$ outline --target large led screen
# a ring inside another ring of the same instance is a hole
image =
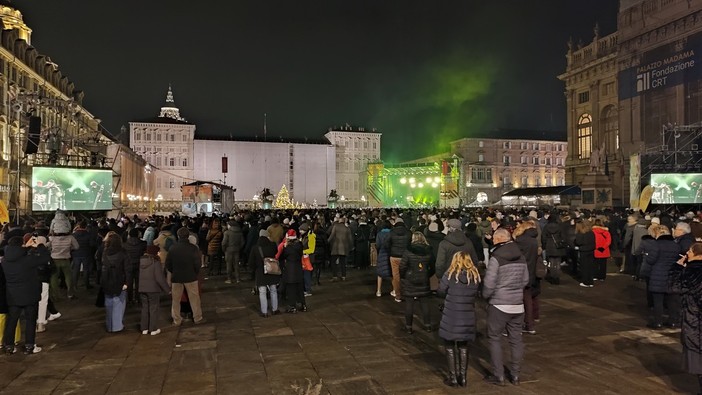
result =
[[[53,211],[60,209],[69,211],[80,210],[112,210],[112,170],[76,168],[34,167],[32,173],[32,211]]]
[[[702,203],[702,173],[666,173],[664,174],[652,174],[650,184],[654,191],[650,201],[655,204],[691,204]]]

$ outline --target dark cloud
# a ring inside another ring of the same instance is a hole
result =
[[[610,0],[478,1],[370,0],[193,2],[177,0],[123,1],[93,1],[66,0],[59,2],[15,2],[34,31],[33,44],[41,52],[49,55],[86,95],[86,106],[114,133],[127,121],[156,115],[171,81],[181,113],[198,126],[198,134],[210,136],[250,136],[261,133],[263,113],[267,113],[269,136],[318,138],[331,126],[347,123],[383,131],[383,157],[399,160],[444,150],[446,142],[489,127],[565,130],[564,86],[555,78],[565,67],[565,48],[569,35],[589,42],[595,22],[599,21],[604,34],[615,30],[617,2]]]

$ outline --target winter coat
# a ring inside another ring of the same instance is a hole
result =
[[[655,251],[657,248],[656,243],[656,239],[649,235],[644,235],[640,243],[637,250],[632,252],[633,255],[640,255],[645,258],[642,260],[638,275],[643,278],[650,278],[653,260],[647,258],[648,254]]]
[[[680,248],[681,254],[685,254],[696,241],[694,236],[690,233],[686,234],[684,234],[674,240],[677,242]]]
[[[170,290],[161,264],[157,258],[147,254],[143,254],[139,260],[139,286],[138,291],[144,293],[162,293],[167,294]]]
[[[279,259],[282,271],[282,281],[287,284],[294,283],[299,283],[303,282],[302,258],[303,252],[303,247],[301,242],[297,241],[290,241],[283,249]]]
[[[201,254],[198,248],[186,240],[178,240],[171,248],[165,262],[166,269],[171,273],[171,283],[189,283],[197,281],[199,272],[201,265]]]
[[[594,258],[609,258],[611,255],[610,251],[610,247],[612,239],[609,230],[605,227],[594,226],[592,231],[593,231],[595,238],[595,245]]]
[[[563,233],[560,225],[556,222],[549,222],[543,229],[541,234],[542,240],[542,248],[545,249],[547,257],[561,257],[566,255],[566,248],[558,248],[559,243],[563,246],[566,242],[566,238]]]
[[[36,305],[41,298],[41,294],[42,286],[38,274],[38,267],[43,263],[39,257],[30,257],[26,255],[26,250],[20,246],[8,246],[5,249],[5,253],[2,265],[2,269],[6,280],[6,293],[8,306],[25,306]]]
[[[139,270],[140,262],[141,258],[146,251],[146,242],[142,240],[137,237],[128,237],[127,241],[122,245],[127,255],[129,261],[130,267],[129,269],[133,271]]]
[[[255,282],[256,286],[266,286],[278,284],[282,276],[278,275],[265,274],[264,269],[263,258],[264,257],[275,257],[277,249],[275,244],[266,237],[259,237],[257,243],[253,246],[249,255],[249,267],[253,268],[255,275]],[[263,254],[262,258],[261,254],[261,250]]]
[[[387,279],[392,277],[392,274],[389,259],[390,255],[389,254],[388,242],[390,235],[390,229],[383,229],[377,234],[376,239],[375,247],[377,250],[377,275],[382,278]]]
[[[425,237],[432,248],[432,252],[434,257],[438,257],[438,252],[439,246],[441,242],[445,237],[443,233],[439,231],[428,231],[428,229],[425,233]]]
[[[328,240],[331,255],[338,255],[345,256],[349,253],[353,244],[353,238],[351,230],[345,225],[343,223],[337,222],[332,227]]]
[[[484,261],[485,259],[484,253],[482,245],[482,239],[476,232],[472,231],[466,231],[465,235],[472,244],[477,256],[479,261]]]
[[[50,224],[50,234],[60,235],[69,234],[71,230],[71,225],[69,220],[65,213],[57,210],[55,216],[52,220]]]
[[[682,319],[681,330],[681,341],[684,348],[698,354],[702,353],[702,260],[692,260],[687,262],[686,266],[683,270],[680,278],[681,288],[681,315]]]
[[[595,234],[591,231],[583,233],[576,233],[575,238],[575,246],[577,246],[580,253],[588,253],[592,254],[596,248],[595,239]]]
[[[158,255],[161,262],[165,262],[167,258],[169,250],[176,244],[176,238],[170,230],[162,230],[159,234],[157,238],[153,241],[153,245],[160,247]]]
[[[675,243],[674,238],[670,235],[661,235],[656,239],[655,246],[652,251],[649,251],[645,257],[646,262],[651,268],[648,291],[658,293],[667,293],[669,290],[669,272],[673,266],[677,266],[677,260],[680,259],[680,252],[679,245]]]
[[[677,294],[681,292],[680,285],[681,285],[680,278],[683,268],[679,265],[674,265],[669,272],[669,292]],[[688,250],[690,249],[691,245],[695,243],[695,237],[691,234],[685,234],[675,239],[675,241],[678,245],[680,250],[679,254],[685,255]]]
[[[449,281],[447,272],[441,278],[437,293],[440,297],[444,297],[444,306],[440,323],[439,332],[439,337],[448,341],[474,341],[476,332],[476,325],[475,302],[478,291],[478,284],[472,281],[469,284],[466,272],[461,272],[456,280],[454,275]]]
[[[149,226],[144,232],[142,239],[146,242],[147,246],[153,245],[153,242],[156,237],[156,232],[157,234],[155,227],[151,226]]]
[[[223,232],[221,228],[213,229],[215,228],[209,230],[206,237],[207,243],[207,251],[208,255],[215,255],[219,254],[222,248]]]
[[[71,251],[78,249],[79,245],[76,239],[71,235],[63,235],[59,236],[50,236],[49,239],[51,247],[51,257],[54,259],[71,259]]]
[[[312,232],[315,236],[315,246],[313,260],[313,264],[324,264],[329,258],[329,248],[326,236],[320,229],[317,233]]]
[[[523,290],[529,282],[529,274],[526,260],[516,243],[510,241],[504,243],[498,244],[492,249],[490,260],[484,278],[482,295],[488,300],[490,305],[519,305],[523,304]]]
[[[403,222],[399,222],[394,225],[390,232],[390,236],[386,242],[388,246],[388,249],[390,257],[401,258],[411,243],[411,232],[407,228]]]
[[[455,253],[461,251],[468,253],[476,266],[479,261],[478,257],[473,245],[463,232],[456,230],[448,233],[442,242],[440,242],[436,259],[436,275],[440,278],[449,267]]]
[[[632,231],[632,251],[636,251],[641,241],[642,237],[648,234],[648,227],[646,221],[642,218],[634,227]]]
[[[429,277],[432,275],[433,259],[431,248],[429,245],[415,243],[410,245],[403,255],[399,267],[401,283],[401,294],[406,297],[423,297],[431,294]]]
[[[225,252],[235,252],[240,251],[244,246],[244,240],[243,233],[241,229],[238,224],[231,227],[225,231],[222,241],[222,250]]]
[[[119,295],[122,291],[123,286],[129,284],[131,280],[131,272],[128,268],[130,264],[126,253],[121,247],[107,248],[103,253],[101,275],[101,281],[100,283],[106,297],[113,297]]]
[[[537,240],[539,235],[537,229],[531,227],[515,239],[515,241],[526,260],[529,274],[529,284],[533,284],[536,279],[536,266],[541,258],[538,252],[538,245]]]
[[[492,233],[492,229],[491,224],[490,222],[486,220],[482,220],[476,225],[478,225],[478,229],[482,238],[481,243],[482,241],[483,248],[489,248],[489,246],[485,238],[486,235],[491,235]]]
[[[93,259],[95,251],[97,247],[97,238],[90,233],[85,229],[76,229],[72,235],[76,240],[78,244],[78,248],[74,249],[72,252],[72,256],[75,258],[88,258]]]
[[[49,249],[43,245],[39,246],[28,251],[27,255],[37,259],[39,263],[37,270],[38,270],[38,275],[40,282],[45,283],[49,283],[52,273],[55,268],[53,261],[51,257]]]

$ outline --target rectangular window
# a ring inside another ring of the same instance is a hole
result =
[[[528,176],[522,176],[521,179],[521,187],[527,187],[528,185]]]
[[[373,142],[372,146],[374,150],[377,149],[377,143],[375,142]]]
[[[507,141],[508,142],[503,142],[503,148],[506,149],[511,149],[511,142]]]
[[[580,125],[578,131],[578,153],[580,159],[585,159],[589,158],[591,153],[592,135],[592,128],[590,123],[584,125]]]
[[[147,141],[151,141],[151,133],[147,133],[145,134],[146,140]]]
[[[170,158],[169,161],[169,166],[173,167],[174,165],[175,167],[175,158]]]
[[[527,149],[528,149],[528,143],[524,142],[521,142],[520,145],[520,149],[524,150]]]
[[[183,142],[187,142],[187,134],[183,134],[182,136],[182,140]]]
[[[156,133],[156,141],[159,142],[163,139],[162,138],[161,133]]]
[[[503,177],[503,185],[511,185],[511,177],[508,175],[507,175]]]
[[[170,178],[169,181],[169,188],[173,189],[174,187],[175,189],[175,180],[174,178]]]
[[[546,160],[545,165],[550,166],[551,166],[551,158],[547,158],[546,157],[545,162]]]
[[[363,143],[363,149],[368,149],[368,143],[369,142],[365,141]]]
[[[527,157],[525,156],[521,156],[520,159],[520,163],[523,164],[527,164]]]
[[[162,164],[162,159],[159,155],[156,159],[156,166],[161,166]]]
[[[535,157],[537,156],[533,157],[532,162],[533,165],[538,165],[539,163],[539,157]]]
[[[580,92],[578,95],[578,103],[581,104],[589,102],[589,91],[583,91],[585,92]]]
[[[484,162],[484,156],[483,154],[479,154],[478,157],[478,162]]]
[[[506,165],[510,165],[511,160],[510,157],[511,156],[505,155],[503,157],[503,163]]]
[[[175,141],[175,134],[170,134],[170,141],[173,142]]]
[[[135,141],[140,141],[141,139],[141,133],[135,133]]]
[[[608,82],[603,85],[603,96],[609,96],[614,94],[614,82]]]
[[[189,159],[186,158],[182,159],[182,165],[183,167],[187,167],[188,165],[188,160]]]
[[[540,146],[539,143],[533,143],[533,150],[537,151],[540,150]]]
[[[482,148],[484,147],[484,143],[483,141],[479,141],[479,147]]]
[[[473,167],[471,171],[471,176],[472,182],[477,183],[492,183],[492,169],[488,168],[478,167]]]
[[[546,179],[546,186],[552,186],[552,177],[548,176]]]

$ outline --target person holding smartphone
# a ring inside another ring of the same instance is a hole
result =
[[[682,323],[680,336],[683,352],[683,368],[689,373],[696,375],[702,391],[702,327],[701,323],[702,317],[702,242],[695,242],[677,262],[683,269],[680,277],[681,299],[681,311]]]

